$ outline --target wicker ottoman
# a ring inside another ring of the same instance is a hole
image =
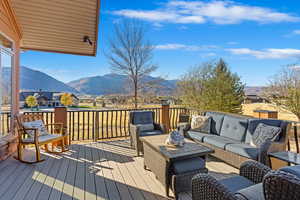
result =
[[[175,196],[176,200],[178,199],[178,193],[182,192],[191,191],[191,181],[193,177],[197,174],[202,173],[208,173],[208,171],[206,167],[205,166],[205,159],[198,157],[194,158],[192,158],[174,162],[172,168],[172,172],[170,183],[171,181],[171,188]]]

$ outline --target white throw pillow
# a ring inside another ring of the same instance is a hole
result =
[[[154,129],[154,125],[152,124],[139,124],[136,126],[138,126],[140,131],[153,131]]]
[[[280,134],[282,129],[279,127],[272,126],[264,124],[265,123],[259,123],[254,132],[251,140],[250,143],[251,146],[259,147],[265,143],[269,141],[271,142],[276,140],[276,139],[279,135]]]
[[[210,132],[210,129],[211,117],[209,116],[193,115],[192,117],[191,124],[191,129],[197,131],[208,133]]]
[[[47,135],[48,133],[46,128],[42,120],[35,120],[37,121],[25,122],[24,121],[23,126],[26,128],[31,129],[29,128],[34,128],[38,129],[40,137],[42,135]],[[34,132],[36,132],[32,130],[29,130],[25,132],[27,133],[29,137],[34,137]]]

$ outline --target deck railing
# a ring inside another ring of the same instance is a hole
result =
[[[162,108],[146,108],[144,109],[123,109],[101,110],[88,110],[68,111],[67,118],[67,123],[68,131],[73,141],[92,140],[110,139],[113,138],[128,137],[130,133],[129,132],[129,112],[136,110],[150,110],[155,112],[155,120],[158,124],[162,122]],[[176,129],[178,124],[180,114],[184,113],[191,116],[195,114],[202,114],[203,112],[193,109],[189,109],[178,107],[171,107],[169,110],[170,130]],[[300,146],[299,142],[300,138],[300,122],[292,122],[292,129],[290,135],[288,144],[287,149],[300,153]],[[10,126],[11,116],[9,112],[2,112],[0,115],[0,132],[1,136],[9,132]],[[54,112],[48,111],[42,111],[37,113],[43,114],[45,123],[54,123],[55,116]],[[24,112],[27,113],[33,113],[31,112]]]
[[[1,112],[0,117],[0,136],[3,136],[10,132],[10,127],[11,117],[11,113],[9,112]]]
[[[145,108],[143,109],[123,109],[101,110],[84,110],[68,111],[67,118],[67,123],[68,131],[73,141],[92,140],[108,139],[124,137],[128,137],[130,133],[129,132],[129,112],[136,110],[149,110],[155,112],[155,123],[162,123],[162,108]],[[186,112],[186,108],[172,108],[172,106],[169,110],[170,125],[170,129],[172,130],[176,129],[180,113]],[[55,118],[54,112],[48,111],[44,111],[40,112],[35,112],[43,115],[45,123],[53,123]],[[24,112],[24,114],[33,113],[31,112]]]

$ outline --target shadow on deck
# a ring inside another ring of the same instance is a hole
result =
[[[141,200],[145,199],[154,200],[163,200],[168,199],[164,194],[164,188],[156,179],[153,173],[143,169],[143,157],[135,157],[135,151],[130,148],[127,140],[120,140],[118,141],[103,142],[80,144],[73,144],[70,151],[59,155],[55,155],[43,153],[43,157],[47,160],[39,164],[29,165],[21,163],[11,158],[0,163],[0,199],[6,200],[13,199],[17,200],[22,199],[43,199],[47,200],[68,199],[92,200],[107,199],[113,200],[118,199],[132,200],[131,199]],[[218,178],[223,178],[239,172],[234,168],[229,166],[213,158],[209,158],[207,165],[212,174]],[[180,194],[180,200],[191,200],[191,194],[187,192]],[[26,152],[26,159],[33,159],[34,152],[30,151]]]

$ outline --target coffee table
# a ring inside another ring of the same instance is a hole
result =
[[[139,138],[143,142],[144,154],[144,168],[152,171],[156,176],[158,180],[162,183],[165,188],[166,196],[169,196],[170,182],[171,172],[172,168],[172,164],[176,161],[184,160],[197,157],[201,157],[205,160],[208,155],[214,153],[214,150],[196,143],[189,139],[185,139],[185,145],[182,147],[175,147],[164,144],[168,136],[167,133],[163,135],[150,136]]]

